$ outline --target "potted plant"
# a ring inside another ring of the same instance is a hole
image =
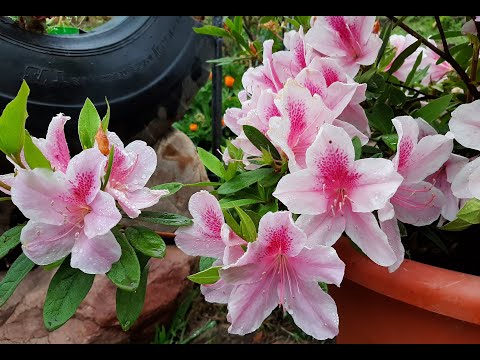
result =
[[[338,336],[338,342],[479,342],[480,336],[478,267],[470,267],[467,257],[459,258],[460,248],[465,249],[461,237],[475,231],[479,218],[480,203],[476,183],[478,175],[478,111],[480,94],[476,87],[479,44],[476,19],[469,18],[462,31],[444,31],[440,17],[435,17],[438,33],[428,40],[407,25],[408,17],[390,17],[379,33],[380,23],[373,17],[286,17],[295,28],[283,35],[284,50],[274,51],[278,46],[273,39],[263,42],[263,63],[247,70],[242,79],[244,90],[238,94],[242,108],[226,110],[224,123],[237,135],[222,150],[222,161],[202,149],[198,152],[206,167],[220,178],[215,191],[194,194],[189,202],[194,224],[176,231],[176,245],[188,254],[202,256],[200,272],[188,277],[199,284],[207,301],[228,304],[229,331],[235,334],[246,334],[257,329],[274,308],[281,305],[303,331],[319,340]],[[240,16],[225,21],[224,30],[204,26],[199,32],[238,38],[242,32]],[[450,49],[448,41],[452,36],[461,39]],[[391,34],[400,26],[408,35]],[[441,268],[442,263],[458,272]]]

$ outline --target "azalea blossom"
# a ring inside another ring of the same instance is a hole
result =
[[[462,29],[461,29],[464,34],[470,34],[477,35],[477,29],[475,23],[476,22],[480,22],[480,16],[475,16],[475,18],[476,19],[467,21],[462,27]]]
[[[418,66],[418,70],[422,70],[429,64],[427,60],[427,56],[424,47],[419,46],[413,53],[406,58],[400,68],[393,73],[396,78],[403,82],[405,82],[415,63],[417,58],[421,52],[422,55],[422,60]],[[406,35],[394,34],[390,36],[389,41],[390,45],[395,49],[395,55],[391,62],[386,66],[385,70],[389,70],[395,59],[408,47],[416,42],[418,40],[416,38],[409,34]]]
[[[453,148],[453,140],[443,135],[439,135],[431,126],[422,119],[415,119],[409,116],[401,116],[393,119],[392,121],[398,134],[397,152],[392,161],[398,173],[402,175],[404,180],[388,204],[378,212],[382,230],[387,234],[389,242],[397,257],[396,263],[389,267],[389,271],[395,271],[403,261],[404,255],[404,250],[401,240],[397,219],[405,223],[420,226],[427,225],[438,219],[446,203],[445,196],[440,189],[425,180],[440,169],[449,158]]]
[[[39,168],[32,170],[20,170],[11,191],[12,201],[26,217],[30,219],[21,232],[22,249],[26,256],[38,265],[47,265],[59,260],[71,253],[71,266],[79,269],[86,273],[95,274],[105,273],[110,270],[112,264],[119,260],[121,253],[121,248],[110,230],[121,220],[121,215],[116,207],[114,198],[106,192],[100,190],[101,180],[107,159],[96,149],[87,149],[70,160],[65,173]]]
[[[463,104],[457,107],[451,114],[451,118],[448,124],[451,132],[454,134],[456,140],[462,145],[471,149],[480,150],[480,100],[476,100],[467,104]]]
[[[114,145],[114,156],[110,176],[105,191],[112,195],[118,202],[121,207],[129,217],[134,218],[138,217],[142,209],[150,207],[158,203],[159,199],[164,196],[168,195],[168,190],[152,190],[145,186],[148,181],[155,170],[157,165],[157,156],[154,149],[149,146],[143,141],[135,140],[125,147],[121,141],[115,133],[109,132],[107,135],[110,143]]]
[[[334,300],[320,288],[318,282],[331,283],[339,286],[343,278],[345,265],[331,247],[319,246],[312,248],[306,246],[307,236],[293,221],[291,213],[281,211],[274,213],[268,213],[260,220],[257,240],[249,244],[246,253],[236,262],[220,270],[221,277],[228,283],[235,286],[229,298],[227,319],[232,324],[229,328],[230,333],[242,335],[255,331],[269,314],[279,305],[289,312],[297,325],[306,333],[318,339],[332,338],[338,334],[338,315]]]
[[[315,238],[316,244],[329,246],[336,242],[344,230],[363,252],[379,265],[388,266],[394,263],[395,256],[388,243],[386,235],[382,232],[372,211],[383,208],[397,190],[403,178],[396,172],[391,161],[384,159],[368,159],[354,160],[355,154],[351,139],[343,129],[325,123],[321,128],[315,140],[306,153],[306,169],[287,175],[281,179],[273,195],[281,201],[292,212],[303,215],[296,222],[311,238]]]
[[[175,233],[175,242],[178,248],[187,254],[193,256],[199,256],[210,257],[218,260],[212,266],[228,265],[238,260],[244,253],[242,246],[247,244],[245,240],[236,235],[225,222],[223,214],[217,199],[205,190],[201,190],[191,196],[188,207],[193,219],[193,225],[178,228]],[[218,303],[227,303],[233,286],[226,283],[221,279],[214,284],[201,286],[201,290],[207,301]]]
[[[352,77],[356,75],[361,65],[371,65],[375,60],[382,43],[378,35],[372,32],[374,27],[375,20],[375,16],[316,16],[311,18],[312,26],[305,36],[306,42],[317,51],[325,56],[338,59],[342,67],[345,69],[346,73]]]
[[[48,127],[47,134],[45,139],[39,138],[33,138],[33,140],[43,154],[50,162],[54,170],[57,170],[65,173],[70,159],[70,154],[67,142],[65,136],[64,127],[66,123],[70,118],[69,116],[65,116],[63,113],[59,113],[57,116],[53,117]]]

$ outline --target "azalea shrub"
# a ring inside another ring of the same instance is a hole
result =
[[[21,224],[5,232],[0,238],[0,255],[4,257],[21,242],[22,254],[13,262],[0,284],[0,305],[4,305],[19,284],[37,264],[48,270],[57,269],[49,285],[44,306],[44,322],[47,330],[55,330],[69,320],[89,291],[96,275],[105,275],[117,286],[116,299],[117,317],[123,329],[128,330],[135,322],[143,307],[147,283],[149,258],[164,258],[166,246],[161,236],[147,227],[139,225],[127,227],[121,223],[122,218],[177,227],[190,225],[192,220],[177,214],[143,211],[171,193],[166,186],[146,187],[147,182],[157,167],[157,156],[155,150],[142,141],[136,140],[125,146],[115,133],[109,131],[110,106],[102,121],[92,102],[87,99],[78,119],[78,132],[83,151],[71,157],[63,126],[71,118],[61,113],[53,117],[44,138],[33,138],[25,128],[29,87],[24,81],[17,96],[7,105],[0,118],[0,149],[13,165],[13,173],[0,175],[0,190],[5,195],[0,201],[11,201],[29,221],[25,224]]]
[[[249,68],[242,76],[243,89],[238,95],[241,106],[227,109],[224,116],[225,124],[235,135],[222,150],[221,160],[199,147],[198,153],[205,166],[220,179],[211,192],[201,191],[190,197],[189,208],[194,224],[176,230],[176,245],[187,254],[200,257],[200,271],[188,277],[200,285],[206,301],[228,305],[229,333],[244,335],[257,329],[277,306],[282,307],[303,331],[317,339],[332,338],[338,334],[340,321],[334,301],[328,293],[328,286],[340,286],[346,267],[332,246],[345,234],[355,248],[377,264],[394,273],[405,259],[404,237],[408,229],[429,227],[434,234],[450,230],[461,230],[480,222],[479,165],[480,96],[476,85],[479,42],[476,31],[480,23],[470,17],[461,31],[444,32],[440,17],[436,17],[438,34],[426,39],[408,25],[408,17],[387,17],[382,25],[374,16],[315,16],[292,23],[294,28],[283,35],[284,49],[275,51],[273,39],[263,43],[261,64]],[[202,33],[227,37],[235,35],[227,23],[224,29],[203,28]],[[402,28],[407,35],[391,33],[396,28]],[[448,40],[454,36],[458,45],[449,46]]]

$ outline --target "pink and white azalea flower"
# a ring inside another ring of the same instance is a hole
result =
[[[312,27],[305,36],[306,42],[317,51],[325,56],[338,59],[341,65],[351,77],[356,75],[361,65],[371,65],[375,60],[382,43],[378,35],[373,33],[373,29],[375,21],[375,16],[316,16],[312,18]]]
[[[431,83],[436,83],[440,82],[445,79],[446,79],[446,75],[450,72],[454,70],[452,66],[446,61],[444,61],[439,64],[436,63],[440,58],[440,56],[429,48],[425,48],[425,55],[426,53],[425,62],[429,67],[427,72],[427,76],[421,81],[422,85],[427,86]],[[430,39],[429,42],[436,46],[435,40]]]
[[[468,162],[468,158],[455,154],[450,154],[449,158],[439,170],[425,179],[431,183],[442,192],[445,198],[444,206],[442,207],[441,214],[446,220],[453,221],[460,208],[460,199],[453,194],[452,189],[452,185],[453,181],[458,174],[465,166]]]
[[[121,253],[121,248],[110,230],[122,219],[112,196],[100,190],[101,180],[107,159],[96,149],[88,149],[72,158],[67,166],[65,174],[60,171],[53,172],[47,169],[21,170],[16,177],[12,192],[12,201],[29,220],[27,224],[22,230],[20,238],[24,254],[38,265],[47,265],[61,259],[71,253],[71,266],[79,269],[86,273],[95,274],[105,273],[110,270],[112,264],[119,260]]]
[[[414,65],[417,58],[420,53],[422,53],[422,60],[419,65],[418,70],[424,69],[429,63],[426,58],[427,56],[424,47],[420,46],[412,54],[407,57],[399,69],[392,74],[398,79],[403,82],[405,82]],[[409,46],[415,43],[417,39],[408,33],[406,36],[397,34],[392,34],[389,39],[389,43],[395,48],[395,56],[390,63],[386,66],[385,70],[389,70],[395,59]]]
[[[331,245],[338,240],[343,231],[375,262],[382,266],[388,266],[394,263],[395,256],[388,243],[386,235],[382,232],[372,211],[383,208],[397,190],[403,178],[396,172],[391,161],[384,159],[368,159],[354,160],[354,149],[351,139],[343,129],[327,124],[322,126],[315,140],[306,153],[306,169],[287,175],[281,179],[274,194],[292,212],[303,215],[297,220],[297,224],[304,229],[309,237],[315,237],[318,245]]]
[[[53,117],[49,125],[45,139],[39,138],[34,138],[33,140],[39,149],[50,162],[54,170],[65,173],[70,159],[70,154],[67,142],[65,136],[64,127],[66,123],[70,118],[69,116],[65,116],[63,113],[59,113],[57,116]]]
[[[125,147],[121,141],[115,133],[109,132],[108,135],[109,142],[114,145],[114,157],[110,176],[105,191],[112,195],[118,202],[121,207],[129,217],[134,218],[138,217],[143,209],[150,207],[158,203],[159,199],[169,193],[168,190],[152,190],[145,186],[148,181],[155,170],[157,165],[157,156],[154,149],[149,146],[143,141],[135,140]]]
[[[237,261],[244,253],[242,246],[247,244],[245,240],[236,235],[225,222],[223,214],[217,199],[205,190],[201,190],[190,197],[189,204],[189,211],[193,218],[193,225],[177,229],[175,233],[175,242],[178,248],[187,254],[193,256],[204,256],[218,259],[213,266],[227,265]],[[217,303],[227,303],[229,297],[233,287],[221,279],[214,284],[201,286],[201,290],[207,301]]]
[[[248,244],[247,252],[235,263],[220,270],[221,277],[228,283],[235,286],[229,298],[227,319],[232,324],[229,328],[230,333],[243,335],[252,332],[258,328],[266,317],[279,305],[289,312],[297,325],[306,333],[318,339],[332,338],[338,334],[338,315],[334,300],[319,287],[318,282],[331,283],[339,286],[343,278],[345,265],[340,259],[333,248],[322,246],[311,248],[306,246],[308,236],[293,222],[291,213],[282,211],[274,213],[268,213],[260,220],[257,241]]]
[[[475,16],[475,20],[470,20],[465,23],[462,27],[462,29],[461,29],[464,34],[470,34],[477,35],[477,29],[475,23],[476,22],[480,22],[480,16]]]
[[[458,106],[451,114],[451,118],[449,124],[450,131],[454,134],[456,140],[463,146],[477,150],[480,150],[480,100],[477,100],[470,103]]]
[[[445,205],[445,197],[441,190],[425,180],[440,169],[449,158],[453,148],[453,140],[443,135],[436,134],[435,130],[422,119],[415,119],[409,116],[401,116],[393,119],[392,121],[398,134],[397,152],[392,161],[398,173],[402,175],[404,180],[388,204],[379,211],[379,218],[382,229],[387,235],[391,246],[395,251],[397,259],[395,263],[389,267],[389,271],[395,271],[403,261],[404,255],[404,250],[401,240],[397,220],[417,226],[429,225],[439,217]]]
[[[454,196],[460,199],[470,199],[474,197],[480,200],[480,157],[477,157],[469,162],[465,165],[461,169],[454,178],[452,184],[451,189]]]

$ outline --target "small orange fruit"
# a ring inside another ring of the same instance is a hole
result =
[[[380,25],[381,25],[379,20],[376,20],[374,24],[373,30],[372,32],[376,34],[378,34],[380,30]]]
[[[223,117],[221,120],[221,124],[223,128],[225,126],[225,122]]]
[[[236,79],[229,75],[227,75],[226,77],[225,75],[224,82],[226,87],[232,88],[234,84],[235,80]]]
[[[190,131],[194,132],[198,130],[198,124],[195,123],[191,123],[189,126]]]
[[[212,72],[210,72],[209,75],[209,80],[212,80]]]

